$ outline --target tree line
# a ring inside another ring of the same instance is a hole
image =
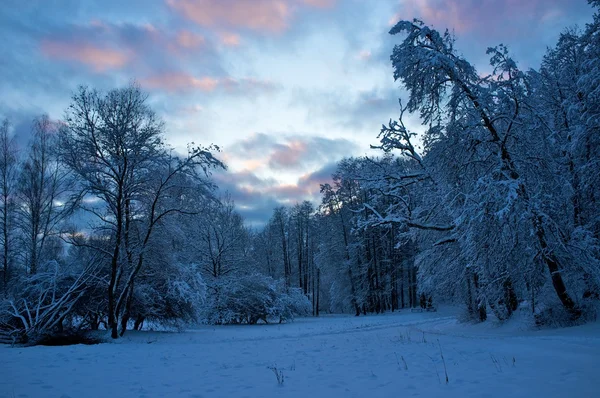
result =
[[[467,319],[485,321],[490,313],[500,321],[508,320],[519,307],[534,315],[535,322],[568,324],[596,317],[600,290],[600,139],[600,26],[598,12],[584,29],[570,28],[562,32],[556,45],[548,49],[539,68],[522,71],[504,45],[488,48],[492,73],[483,75],[455,49],[455,38],[448,31],[441,33],[418,20],[398,22],[389,33],[403,37],[390,55],[395,79],[401,83],[406,95],[400,102],[400,117],[383,125],[378,136],[381,157],[346,158],[339,163],[331,184],[321,185],[322,201],[313,217],[313,231],[305,235],[318,238],[313,247],[300,231],[311,222],[297,222],[302,207],[287,209],[287,223],[284,209],[277,209],[265,230],[273,243],[271,251],[278,259],[287,282],[294,271],[302,288],[304,271],[316,267],[318,273],[309,272],[309,282],[320,286],[320,302],[330,309],[360,314],[421,305],[431,299],[463,304]],[[425,131],[420,135],[409,129],[405,123],[407,115],[418,115]],[[289,253],[299,263],[295,272]],[[600,2],[589,1],[597,9]]]

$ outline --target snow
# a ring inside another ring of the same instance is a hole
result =
[[[435,313],[412,313],[408,311],[362,317],[338,316],[299,319],[288,324],[204,327],[182,333],[156,332],[130,332],[117,342],[90,346],[38,347],[18,347],[0,346],[0,397],[254,397],[487,397],[600,397],[600,380],[597,373],[600,365],[600,323],[564,329],[531,331],[517,321],[499,327],[490,322],[474,325],[458,323],[453,312],[448,309]],[[284,382],[279,386],[273,368],[283,372]],[[446,385],[440,347],[444,357],[449,380]]]

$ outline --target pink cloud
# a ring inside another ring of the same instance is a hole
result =
[[[399,11],[388,21],[391,26],[402,19],[408,19],[417,18],[423,20],[427,25],[432,25],[438,29],[448,28],[460,34],[476,31],[480,34],[492,36],[499,32],[505,34],[507,29],[506,20],[510,19],[515,35],[518,29],[516,22],[529,24],[538,21],[545,22],[563,13],[559,10],[572,5],[571,0],[489,0],[485,1],[477,0],[406,0],[401,3]]]
[[[201,91],[209,92],[215,90],[219,83],[219,80],[209,77],[205,77],[197,78],[186,73],[180,73],[174,72],[154,76],[142,80],[142,85],[152,89],[159,89],[171,92],[184,91],[192,89],[197,89]]]
[[[202,36],[186,30],[183,30],[178,33],[176,40],[179,46],[183,48],[188,49],[196,48],[205,44],[205,38]]]
[[[212,92],[219,89],[228,92],[235,92],[270,91],[274,90],[278,87],[273,83],[268,81],[252,78],[247,78],[235,79],[230,77],[220,78],[209,77],[207,76],[199,77],[183,72],[170,72],[163,74],[152,76],[142,80],[142,85],[151,89],[163,90],[169,92],[181,92],[193,90],[199,90],[205,92]]]
[[[98,20],[91,20],[87,24],[71,26],[68,34],[51,36],[40,41],[39,48],[42,54],[50,59],[75,62],[89,67],[96,72],[121,69],[125,67],[134,71],[147,70],[157,65],[157,60],[164,64],[170,63],[173,57],[165,57],[165,52],[169,52],[173,56],[181,58],[196,54],[201,50],[210,52],[211,47],[205,37],[190,30],[169,31],[148,23],[144,24],[117,24],[105,22]],[[195,86],[202,85],[211,85],[204,82],[194,82]]]
[[[465,12],[466,3],[473,3],[473,0],[468,0],[461,2],[450,0],[412,0],[403,2],[401,10],[390,19],[389,24],[393,25],[401,19],[408,19],[417,18],[423,20],[426,24],[433,25],[438,29],[442,29],[447,27],[453,29],[458,32],[463,32],[473,25],[473,21],[472,14],[477,14],[480,12],[478,4],[468,4],[470,12]]]
[[[245,28],[260,31],[279,32],[287,28],[291,12],[289,2],[281,0],[255,0],[251,1],[245,0],[166,0],[168,6],[192,21],[200,25],[211,27],[224,25]]]
[[[278,145],[272,154],[269,160],[269,164],[275,167],[282,167],[287,168],[299,165],[308,149],[307,143],[299,140],[294,140],[284,144]]]
[[[257,159],[251,159],[247,160],[244,160],[242,163],[243,170],[251,171],[255,171],[265,166],[267,164],[263,161],[265,160]]]
[[[278,33],[287,29],[296,10],[302,7],[308,7],[324,9],[333,7],[337,0],[165,0],[169,7],[186,18],[200,25],[208,27],[225,27],[248,29],[261,32]]]
[[[41,50],[44,55],[50,58],[78,62],[91,67],[97,72],[103,72],[108,70],[121,68],[127,64],[130,60],[130,56],[125,52],[109,48],[103,48],[87,43],[72,43],[48,40],[44,40],[41,44]]]
[[[280,200],[290,203],[297,202],[307,199],[316,200],[319,196],[320,188],[320,184],[331,183],[332,179],[330,175],[323,176],[318,171],[304,174],[299,177],[296,183],[272,184],[261,189],[261,193],[274,196]]]
[[[239,35],[234,33],[229,32],[225,32],[220,34],[219,35],[220,41],[223,45],[232,47],[236,47],[240,45],[241,40]]]

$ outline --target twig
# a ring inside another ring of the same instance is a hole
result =
[[[284,375],[282,370],[278,370],[276,366],[271,366],[273,367],[267,367],[272,370],[276,377],[278,385],[282,386],[284,382]]]
[[[439,340],[440,339],[437,339],[440,350],[440,355],[443,362],[444,367],[446,384],[450,383],[449,382],[449,379],[446,365],[442,350],[441,344]]]

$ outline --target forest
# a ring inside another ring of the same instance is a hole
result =
[[[440,302],[461,306],[464,322],[507,321],[517,310],[525,309],[537,326],[567,326],[596,320],[600,301],[600,0],[589,0],[594,20],[584,27],[566,29],[536,69],[522,70],[505,45],[488,48],[490,74],[481,73],[455,49],[455,35],[435,30],[420,20],[403,20],[389,31],[397,40],[390,57],[394,78],[400,85],[399,116],[372,127],[380,155],[341,159],[330,183],[321,185],[321,202],[276,207],[264,228],[248,228],[230,196],[219,192],[211,174],[226,167],[218,146],[190,144],[185,155],[172,151],[165,138],[168,127],[151,107],[145,90],[137,83],[103,92],[83,85],[73,95],[61,121],[41,115],[32,122],[29,146],[17,148],[10,119],[0,122],[0,276],[0,335],[6,340],[34,345],[57,336],[76,336],[88,330],[107,330],[114,339],[147,326],[181,329],[194,324],[224,325],[286,322],[301,317],[343,312],[361,317],[408,308],[436,307]],[[422,133],[411,130],[407,118],[419,117]]]

